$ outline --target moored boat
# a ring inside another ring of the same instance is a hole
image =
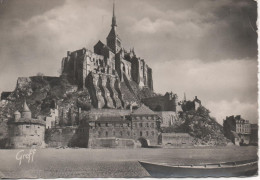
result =
[[[258,168],[258,160],[256,159],[252,159],[254,160],[250,160],[231,162],[214,163],[206,164],[184,165],[171,165],[167,163],[154,163],[142,161],[138,161],[147,171],[152,177],[160,177],[158,178],[167,177],[229,177],[248,176],[252,176],[257,174]]]

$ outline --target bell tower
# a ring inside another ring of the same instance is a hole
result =
[[[121,40],[118,35],[117,30],[117,26],[115,12],[115,4],[113,1],[113,12],[111,28],[110,32],[107,37],[106,39],[107,41],[107,45],[115,54],[119,52],[120,51],[122,46],[121,45]]]

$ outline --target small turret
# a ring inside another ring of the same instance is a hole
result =
[[[16,112],[15,110],[14,116],[16,123],[21,117],[21,113],[17,110]]]
[[[31,119],[31,112],[25,100],[24,102],[22,114],[23,119],[24,118],[28,118]]]

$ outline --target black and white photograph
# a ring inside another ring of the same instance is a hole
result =
[[[159,178],[258,177],[258,32],[257,17],[258,5],[256,0],[0,0],[0,178],[11,179],[98,178]]]

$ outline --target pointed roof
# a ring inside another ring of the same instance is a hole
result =
[[[14,113],[15,115],[18,114],[19,116],[20,113],[17,109]]]
[[[23,112],[31,112],[26,102],[26,99],[24,102],[23,108]]]
[[[113,2],[113,10],[112,23],[111,25],[112,27],[117,26],[116,22],[115,9],[115,2]]]
[[[142,103],[141,107],[140,107],[131,114],[136,115],[156,115],[158,114],[153,111],[148,107],[143,104]]]

